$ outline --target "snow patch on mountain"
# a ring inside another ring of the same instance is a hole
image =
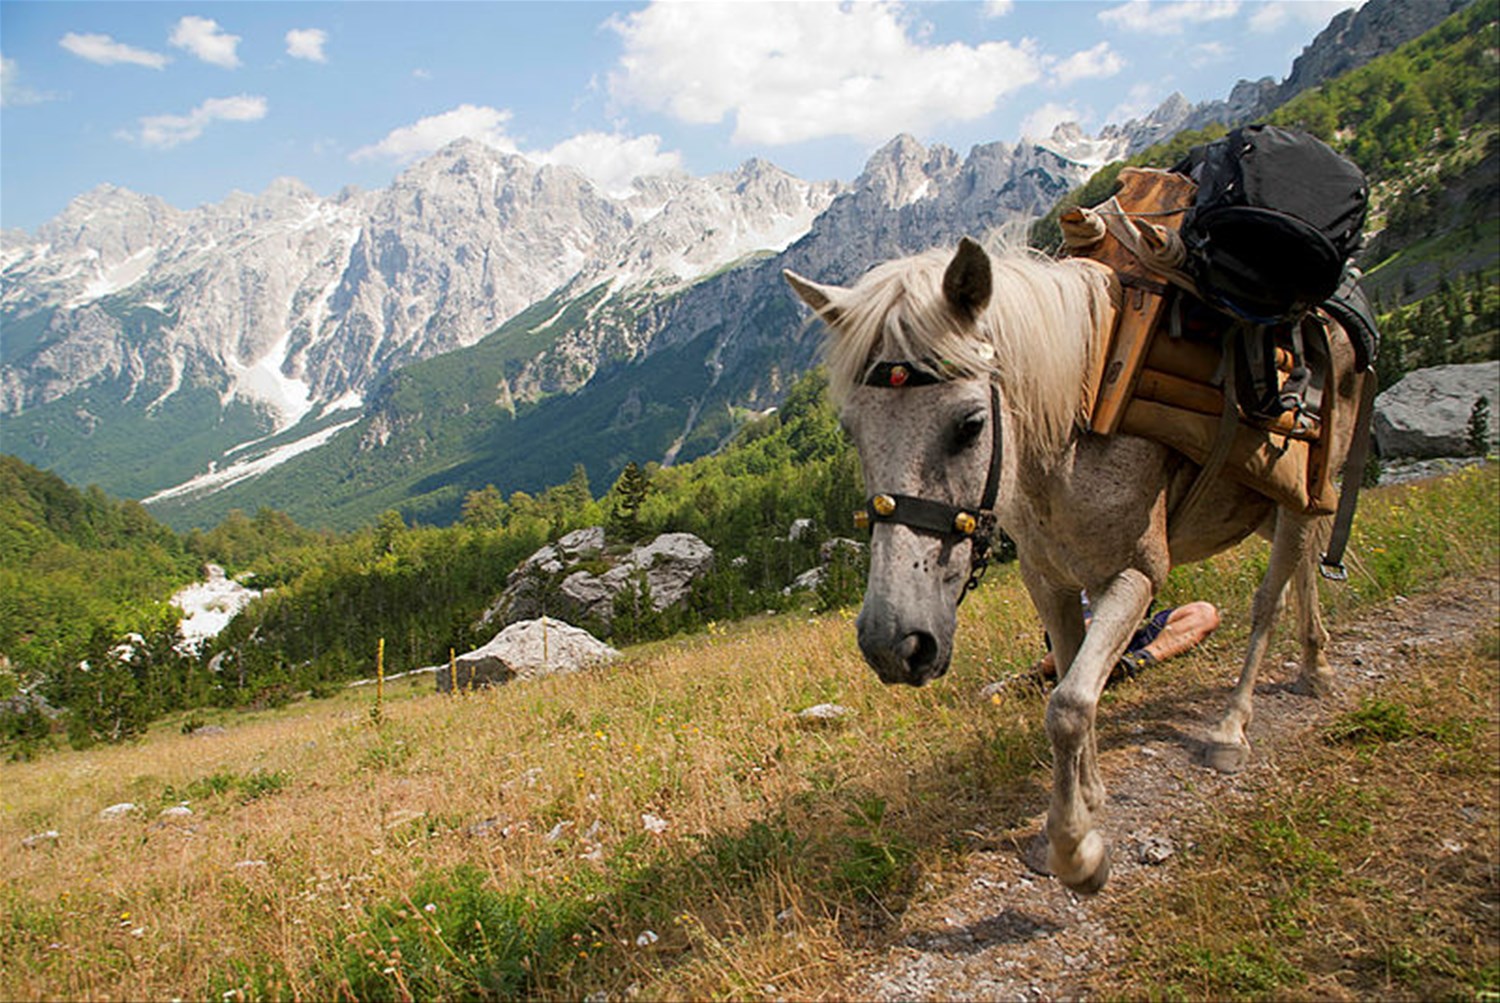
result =
[[[208,471],[178,485],[157,492],[142,500],[147,504],[170,499],[212,494],[253,477],[259,476],[297,456],[322,446],[341,431],[357,423],[358,416],[312,433],[295,441],[278,446],[262,454],[236,461],[221,469],[212,463]]]
[[[147,275],[156,258],[157,247],[143,247],[115,265],[105,265],[96,258],[97,270],[95,277],[86,283],[81,295],[68,304],[71,309],[121,291],[130,287]]]
[[[226,360],[231,382],[231,392],[239,397],[263,404],[275,414],[274,427],[277,432],[296,425],[313,407],[311,388],[306,381],[288,376],[285,371],[292,332],[287,330],[265,355],[247,365],[236,359]]]

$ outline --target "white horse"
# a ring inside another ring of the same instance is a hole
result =
[[[1173,512],[1199,473],[1195,463],[1153,441],[1127,435],[1102,436],[1086,430],[1086,381],[1108,312],[1109,278],[1097,265],[1013,250],[994,256],[966,237],[954,254],[941,249],[877,266],[851,288],[826,285],[786,272],[791,287],[828,327],[826,354],[831,390],[862,460],[873,527],[869,581],[856,626],[860,649],[883,682],[922,685],[947,671],[957,609],[994,519],[1015,540],[1022,577],[1054,647],[1060,679],[1048,702],[1046,725],[1054,752],[1053,785],[1046,828],[1049,867],[1071,889],[1095,893],[1109,877],[1109,852],[1093,817],[1106,798],[1096,752],[1095,709],[1109,675],[1173,564],[1202,560],[1259,531],[1272,539],[1271,559],[1252,605],[1252,634],[1237,686],[1202,750],[1209,764],[1227,772],[1241,768],[1248,757],[1253,688],[1289,581],[1298,595],[1302,654],[1299,690],[1326,694],[1332,679],[1316,594],[1317,545],[1331,519],[1295,512],[1225,478],[1215,479],[1186,513]],[[1352,408],[1359,385],[1347,337],[1329,331],[1339,405]],[[1349,446],[1347,432],[1333,441],[1331,470],[1338,471]],[[1094,617],[1086,631],[1079,591],[1088,593]]]

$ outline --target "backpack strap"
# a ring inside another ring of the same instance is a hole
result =
[[[1363,274],[1353,265],[1347,265],[1339,288],[1323,305],[1323,309],[1333,316],[1348,334],[1355,351],[1355,372],[1370,372],[1378,352],[1380,337],[1373,309],[1359,282]]]
[[[1328,549],[1321,558],[1320,571],[1324,577],[1334,581],[1347,580],[1347,572],[1342,562],[1349,537],[1354,514],[1367,460],[1371,438],[1371,425],[1378,380],[1373,367],[1364,373],[1358,410],[1349,452],[1346,457],[1338,505],[1336,510]]]

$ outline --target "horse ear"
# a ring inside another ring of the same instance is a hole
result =
[[[944,295],[956,312],[968,319],[972,319],[982,311],[989,301],[992,291],[992,277],[990,260],[988,254],[979,243],[968,237],[963,237],[957,251],[944,273],[943,284]]]
[[[837,291],[837,287],[823,285],[807,279],[788,269],[783,269],[783,276],[796,294],[824,323],[833,324],[838,319],[839,311],[832,306],[833,294]]]

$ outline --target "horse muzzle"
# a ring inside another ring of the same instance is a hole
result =
[[[925,628],[903,624],[887,609],[867,601],[856,622],[858,644],[865,659],[883,683],[920,686],[943,675],[949,667],[952,651],[953,624],[932,624]]]

